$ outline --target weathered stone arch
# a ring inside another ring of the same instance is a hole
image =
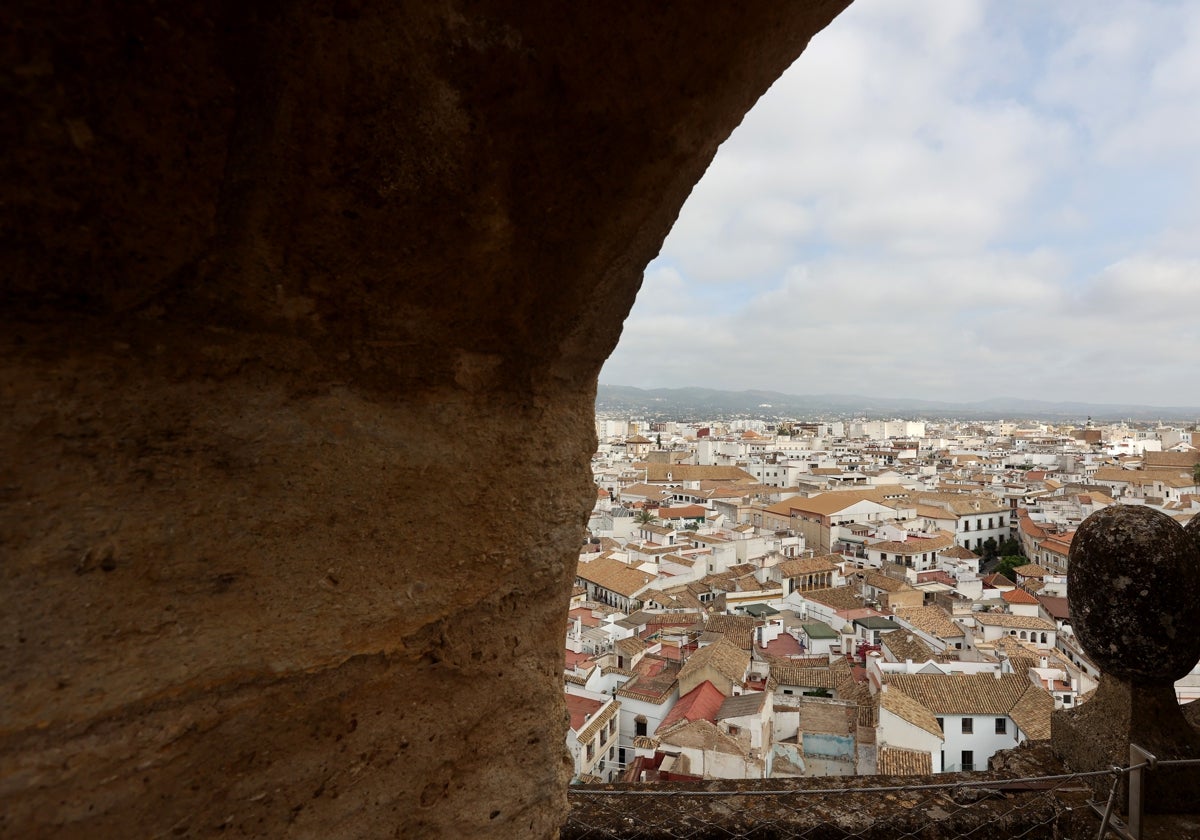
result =
[[[624,13],[597,3],[340,0],[150,5],[18,0],[3,9],[4,141],[0,487],[4,587],[0,623],[0,834],[19,836],[551,836],[565,813],[560,638],[577,545],[588,504],[594,384],[641,279],[687,194],[740,117],[848,0],[705,7],[653,2]]]

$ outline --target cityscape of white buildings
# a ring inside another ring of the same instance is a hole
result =
[[[565,689],[576,782],[640,781],[870,774],[909,775],[985,769],[996,752],[1049,737],[1051,712],[1088,702],[1099,673],[1075,640],[1068,611],[1069,553],[1074,530],[1090,513],[1112,504],[1146,505],[1185,523],[1200,510],[1200,432],[1182,427],[1044,423],[883,421],[775,422],[756,420],[676,422],[597,417],[598,449],[592,461],[597,496],[580,554],[565,640]],[[1181,702],[1200,697],[1200,666],[1175,686]]]

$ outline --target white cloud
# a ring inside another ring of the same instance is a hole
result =
[[[773,387],[800,393],[835,391],[966,399],[1003,395],[1100,401],[1187,402],[1178,392],[1180,366],[1200,357],[1200,199],[1200,5],[1164,3],[1068,3],[859,0],[820,35],[747,117],[695,189],[648,277],[603,381],[638,385],[703,384],[732,388]]]

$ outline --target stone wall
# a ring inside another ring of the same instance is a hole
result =
[[[417,5],[355,0],[227,4],[216,0],[162,5],[17,0],[0,10],[3,83],[0,312],[0,524],[5,594],[0,630],[0,835],[60,837],[197,836],[553,836],[566,811],[560,647],[575,556],[593,490],[588,479],[594,383],[641,281],[687,194],[741,116],[847,0],[705,9],[667,1],[619,15],[604,4],[441,0]]]

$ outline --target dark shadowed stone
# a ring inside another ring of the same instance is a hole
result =
[[[1071,584],[1069,594],[1071,622],[1085,650],[1103,671],[1114,676],[1144,684],[1169,684],[1186,675],[1200,658],[1200,636],[1194,632],[1200,621],[1200,551],[1178,523],[1160,512],[1141,506],[1114,505],[1092,515],[1079,527],[1070,549]]]
[[[1197,551],[1200,552],[1200,516],[1195,516],[1184,526],[1184,530],[1193,540],[1197,548]]]

